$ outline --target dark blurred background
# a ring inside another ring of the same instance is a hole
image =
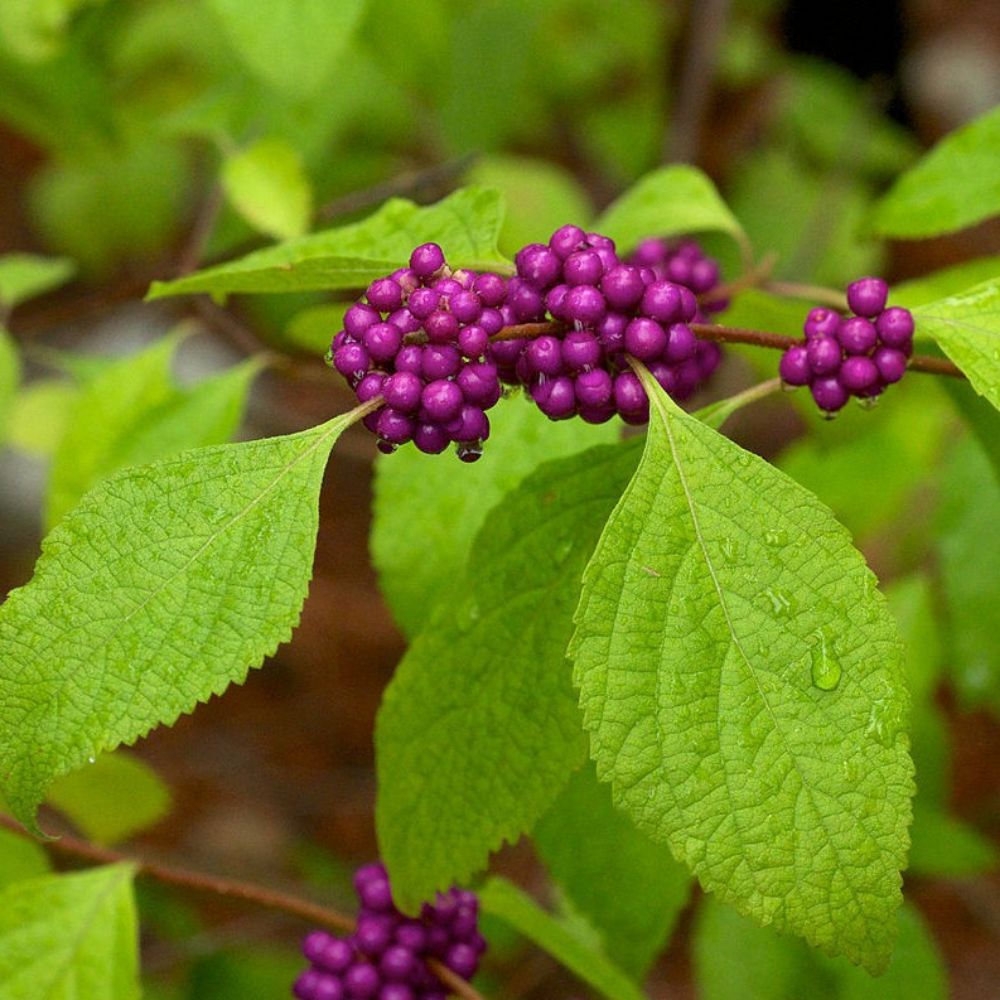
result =
[[[315,294],[234,299],[226,308],[185,299],[142,305],[148,282],[267,242],[218,193],[219,166],[236,147],[261,136],[277,136],[297,152],[312,187],[315,228],[355,218],[392,193],[429,202],[470,180],[501,187],[511,203],[503,248],[509,251],[567,221],[585,222],[643,173],[672,158],[707,169],[744,223],[759,254],[776,249],[780,276],[837,286],[870,271],[896,281],[1000,250],[1000,226],[991,222],[942,239],[884,245],[865,234],[865,214],[896,175],[939,137],[1000,102],[1000,6],[993,0],[880,2],[576,0],[375,0],[359,5],[358,26],[319,86],[288,85],[267,68],[242,63],[209,0],[78,0],[41,27],[17,3],[0,0],[0,250],[65,254],[79,266],[74,282],[15,311],[9,328],[25,348],[30,378],[46,377],[45,348],[88,354],[128,353],[187,317],[202,330],[180,353],[183,378],[216,369],[258,346],[283,352],[290,362],[258,379],[243,433],[252,438],[305,427],[347,407],[348,394],[321,364],[322,346],[308,320],[326,299]],[[273,884],[304,883],[345,904],[349,866],[374,854],[372,726],[380,695],[405,647],[378,592],[367,550],[373,447],[365,432],[353,429],[330,462],[312,590],[296,637],[262,671],[136,748],[172,788],[173,809],[136,849]],[[194,974],[207,997],[221,956],[247,945],[274,950],[280,968],[301,929],[280,917],[199,904],[151,889],[143,899],[153,916],[145,958],[151,996],[179,997],[177,983]],[[932,927],[958,998],[995,997],[1000,981],[1000,883],[994,874],[977,880],[917,879],[907,887]],[[983,711],[959,713],[946,684],[938,694],[954,738],[953,810],[1000,839],[1000,726]],[[27,580],[38,551],[46,458],[9,450],[0,459],[0,589]],[[799,409],[779,400],[743,414],[731,433],[762,454],[776,457],[809,426]],[[543,998],[580,993],[549,960],[531,952],[514,970],[498,966],[496,996]],[[653,997],[695,997],[688,946],[690,909],[649,983]],[[498,865],[545,893],[529,846],[505,850]],[[905,558],[874,534],[863,547],[876,569],[891,576]],[[750,364],[742,354],[726,362],[713,393],[746,385]],[[725,246],[714,246],[732,277],[737,263]],[[924,517],[915,499],[901,516]]]

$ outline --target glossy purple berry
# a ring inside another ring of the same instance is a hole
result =
[[[874,347],[877,341],[877,334],[875,325],[868,319],[858,316],[853,316],[843,321],[837,334],[837,338],[847,354],[858,355],[867,353]]]
[[[914,330],[914,321],[910,311],[900,307],[890,307],[883,312],[876,321],[876,327],[879,339],[883,346],[905,350],[911,345]]]
[[[470,979],[474,974],[478,965],[478,956],[475,951],[470,945],[460,942],[451,946],[448,950],[444,960],[447,966],[464,979]]]
[[[671,323],[681,319],[681,288],[672,282],[662,281],[656,281],[645,288],[640,305],[640,311],[647,317],[665,323]]]
[[[714,259],[702,257],[693,262],[690,269],[690,287],[696,294],[705,294],[718,284],[720,279],[720,269],[718,264]]]
[[[887,384],[892,384],[899,381],[906,372],[907,364],[907,357],[905,353],[895,348],[889,347],[878,347],[874,353],[872,359],[877,368],[881,381]]]
[[[664,354],[667,361],[673,363],[679,363],[695,356],[697,348],[697,340],[690,327],[683,323],[675,323],[670,325],[667,334],[667,343]]]
[[[346,343],[334,352],[334,366],[338,372],[353,384],[357,383],[365,375],[370,363],[370,358],[366,349],[360,344]]]
[[[806,338],[811,339],[821,336],[836,336],[840,326],[842,318],[839,313],[831,309],[820,307],[815,307],[808,313],[803,327]]]
[[[451,437],[440,424],[418,423],[413,435],[413,441],[418,450],[426,454],[438,454],[445,450],[451,442]]]
[[[486,332],[480,325],[469,325],[462,328],[458,335],[457,342],[459,349],[464,357],[472,359],[481,357],[485,352],[489,344],[489,338]]]
[[[418,375],[407,371],[397,371],[386,379],[382,388],[382,392],[387,405],[402,412],[409,413],[415,412],[419,406],[423,387],[423,381]]]
[[[588,331],[583,330],[577,331],[567,332],[561,343],[561,357],[563,366],[571,372],[583,371],[596,366],[601,360],[602,350],[596,335]]]
[[[512,279],[508,287],[508,293],[507,304],[510,308],[515,319],[520,322],[529,322],[539,320],[543,317],[545,309],[541,293],[523,281]]]
[[[530,391],[533,399],[543,413],[552,420],[560,420],[573,416],[576,411],[577,404],[574,383],[572,379],[567,376],[558,376],[531,387]]]
[[[378,972],[370,963],[355,963],[344,975],[343,982],[348,996],[355,1000],[369,1000],[377,995],[381,982]]]
[[[532,244],[519,251],[516,261],[518,275],[535,288],[541,291],[547,289],[559,279],[562,267],[562,263],[558,255],[550,248],[541,244]]]
[[[459,322],[453,314],[442,309],[438,309],[431,313],[423,322],[423,327],[427,334],[428,340],[433,344],[449,344],[454,342],[457,337],[459,329]]]
[[[849,393],[836,377],[824,376],[814,380],[810,387],[811,394],[821,410],[831,414],[840,410],[846,403],[849,397]]]
[[[583,247],[586,242],[586,232],[574,225],[566,225],[555,231],[549,241],[549,245],[561,260],[566,260],[570,255]]]
[[[457,321],[463,324],[474,324],[481,314],[483,307],[479,298],[473,291],[463,290],[449,297],[448,308]]]
[[[595,328],[600,345],[607,354],[611,355],[624,350],[624,333],[629,321],[628,316],[618,313],[609,313]]]
[[[842,354],[839,342],[832,337],[822,336],[809,340],[806,347],[807,355],[811,371],[815,374],[821,376],[830,375],[836,372],[840,366]]]
[[[357,888],[359,899],[363,906],[368,909],[376,912],[389,911],[393,908],[391,891],[387,877],[383,876],[378,878],[373,878]],[[428,389],[436,385],[451,385],[451,383],[433,383],[424,389],[422,396],[426,397]],[[460,399],[462,395],[456,386],[451,386]],[[451,413],[444,419],[448,419],[455,414]],[[423,403],[426,405],[426,398]]]
[[[525,355],[535,373],[550,376],[560,374],[562,367],[562,355],[560,341],[554,336],[547,335],[533,339],[526,348]]]
[[[474,280],[472,288],[484,306],[489,307],[495,307],[501,305],[506,297],[507,283],[501,276],[491,272],[485,272],[478,275]]]
[[[457,348],[449,344],[429,344],[424,347],[422,354],[421,370],[423,377],[429,381],[447,378],[456,374],[462,365],[461,353]]]
[[[500,389],[497,367],[493,362],[477,362],[464,365],[456,377],[456,383],[461,390],[466,401],[485,408],[494,404],[499,397]]]
[[[392,917],[380,914],[362,914],[358,919],[353,938],[355,945],[360,952],[373,957],[377,957],[388,947],[392,940],[395,927]]]
[[[568,311],[566,307],[566,301],[571,288],[565,284],[557,284],[546,292],[544,304],[548,312],[556,319],[566,322],[570,322]]]
[[[410,268],[417,277],[423,279],[429,278],[443,266],[445,262],[444,254],[440,246],[435,243],[425,243],[414,249],[410,257]]]
[[[379,963],[379,970],[386,979],[401,981],[408,980],[414,972],[417,962],[415,954],[408,948],[398,945],[393,945],[386,948],[382,954]]]
[[[398,353],[395,360],[395,368],[397,372],[406,371],[418,374],[422,371],[423,348],[418,345],[412,344],[403,346]]]
[[[803,386],[809,384],[813,375],[805,345],[796,344],[788,348],[782,355],[779,364],[779,373],[783,381],[790,386]]]
[[[402,344],[403,334],[399,327],[390,322],[381,322],[368,327],[362,335],[362,341],[370,356],[371,360],[378,364],[385,364],[394,358]]]
[[[645,267],[650,267],[661,262],[668,255],[668,246],[664,240],[656,238],[642,240],[633,253],[631,259],[634,264]]]
[[[857,355],[852,355],[843,361],[838,374],[839,381],[851,394],[858,395],[863,393],[875,386],[879,379],[879,371],[874,361],[868,357]]]
[[[642,361],[651,361],[663,354],[667,344],[667,335],[661,324],[652,319],[638,318],[632,320],[626,327],[624,335],[624,346],[626,351]]]
[[[401,308],[391,313],[388,318],[388,321],[399,329],[404,335],[415,332],[421,328],[421,321],[406,308]]]
[[[489,420],[482,409],[470,404],[465,404],[457,417],[445,424],[445,429],[454,442],[473,442],[486,440],[489,436],[490,429]]]
[[[442,380],[434,380],[424,387],[421,401],[430,421],[444,424],[459,415],[464,399],[461,389],[453,382]],[[370,904],[364,898],[365,905],[373,909],[380,909]]]
[[[483,329],[489,338],[499,332],[504,326],[504,320],[500,310],[493,308],[485,308],[480,315],[477,325]]]
[[[359,402],[367,402],[373,399],[382,393],[383,388],[386,378],[385,374],[380,372],[368,372],[358,383],[355,391]]]
[[[641,299],[645,289],[645,285],[637,268],[629,265],[618,265],[605,273],[600,282],[600,289],[609,307],[615,310],[626,310],[633,309]]]
[[[638,377],[632,371],[618,373],[614,380],[613,393],[615,405],[620,413],[634,413],[642,411],[648,404],[647,396]]]
[[[442,297],[436,290],[429,288],[418,288],[410,294],[407,303],[407,308],[411,314],[422,321],[432,314],[439,306]]]
[[[850,284],[847,289],[847,302],[852,312],[859,316],[870,318],[875,318],[884,310],[888,295],[888,286],[882,279],[871,277],[864,277]]]
[[[610,374],[605,369],[595,369],[575,376],[575,387],[576,399],[581,407],[595,408],[605,406],[611,401],[613,390],[613,382]]]
[[[607,309],[606,301],[600,291],[594,285],[580,285],[570,289],[565,300],[565,311],[567,320],[571,322],[578,322],[585,325],[593,325],[600,321],[606,313]]]
[[[380,313],[370,306],[362,303],[356,303],[346,310],[344,317],[344,329],[350,337],[359,340],[368,327],[381,321]]]
[[[385,313],[391,312],[401,307],[403,303],[403,289],[397,281],[390,277],[376,280],[369,285],[366,295],[370,304],[376,309]]]
[[[571,254],[562,264],[563,281],[570,286],[589,285],[596,285],[604,274],[604,266],[600,256],[592,250],[583,250]]]

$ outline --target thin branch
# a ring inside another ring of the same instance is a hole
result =
[[[202,202],[195,218],[187,241],[179,256],[176,271],[176,277],[182,277],[195,271],[200,265],[208,242],[214,229],[224,202],[221,185],[217,183],[212,186]]]
[[[763,289],[778,295],[794,298],[804,299],[819,303],[840,311],[847,311],[846,293],[828,287],[815,285],[773,280],[763,282]]]
[[[717,286],[708,292],[698,296],[698,301],[702,304],[707,304],[732,298],[738,293],[747,289],[757,287],[769,279],[777,260],[777,255],[773,252],[767,254],[756,264],[731,281]]]
[[[730,4],[728,0],[690,0],[688,22],[680,81],[670,127],[664,145],[664,159],[668,162],[697,162],[701,144],[701,138],[714,80],[719,49],[723,38]]]
[[[203,873],[143,860],[67,835],[46,842],[45,846],[54,853],[98,864],[128,863],[135,866],[139,874],[166,884],[248,902],[263,908],[288,914],[310,923],[352,934],[356,926],[354,919],[348,915],[291,894],[277,891],[252,883],[226,879]],[[443,984],[464,1000],[485,1000],[482,996],[464,980],[435,959],[428,959],[427,965]],[[28,839],[33,839],[16,821],[6,815],[0,815],[0,825]],[[370,412],[372,406],[358,407],[359,412]]]

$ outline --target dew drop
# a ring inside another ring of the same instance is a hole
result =
[[[771,604],[772,610],[775,615],[781,617],[786,617],[792,615],[796,608],[796,602],[793,596],[787,590],[767,588],[764,592]]]
[[[766,544],[772,547],[782,547],[788,544],[788,533],[783,529],[769,530],[765,533],[764,539]]]
[[[887,748],[891,747],[901,724],[900,711],[896,705],[886,700],[880,699],[873,702],[870,710],[868,722],[866,729],[866,735],[872,736],[883,746]]]
[[[812,683],[821,690],[832,691],[838,686],[842,675],[842,669],[839,661],[834,654],[832,645],[823,634],[819,633],[817,642],[810,651]]]
[[[735,540],[730,537],[724,537],[721,542],[721,547],[722,553],[727,562],[734,563],[737,561],[739,553],[739,547]]]

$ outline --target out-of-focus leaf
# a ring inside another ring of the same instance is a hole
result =
[[[23,451],[40,457],[49,458],[54,453],[66,429],[70,411],[79,393],[78,389],[69,382],[61,379],[44,379],[28,385],[15,395],[10,411],[8,437],[8,445]]]
[[[75,270],[74,262],[66,258],[49,258],[27,253],[13,253],[0,256],[0,309],[10,310],[23,302],[60,286],[71,278]]]

